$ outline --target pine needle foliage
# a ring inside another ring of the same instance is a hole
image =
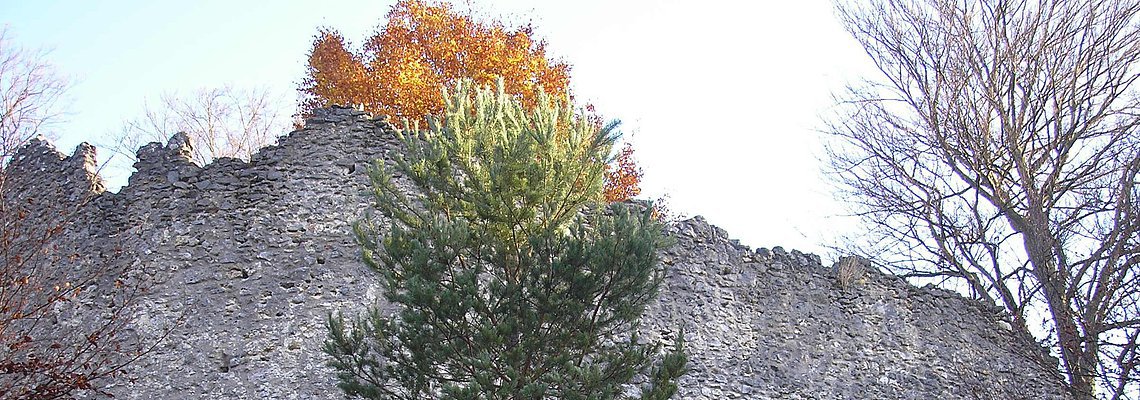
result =
[[[605,165],[616,137],[616,122],[603,126],[587,122],[562,101],[540,93],[537,107],[524,107],[515,96],[504,93],[502,82],[493,90],[463,80],[446,95],[447,110],[442,122],[430,118],[428,131],[405,130],[400,134],[406,146],[391,167],[378,162],[370,172],[378,208],[389,223],[358,222],[356,229],[366,263],[381,275],[385,296],[397,311],[391,315],[375,307],[359,318],[328,317],[329,336],[324,347],[347,395],[373,399],[667,399],[676,392],[676,381],[685,371],[686,360],[680,335],[670,351],[639,339],[636,332],[642,311],[656,296],[665,272],[655,253],[665,242],[661,224],[650,216],[652,210],[621,203],[605,205],[602,195]],[[415,185],[415,196],[399,187],[408,183]],[[405,178],[393,178],[392,168]]]

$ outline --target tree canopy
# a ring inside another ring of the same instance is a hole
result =
[[[304,97],[301,107],[302,115],[315,108],[333,104],[358,106],[369,112],[424,123],[429,115],[440,116],[444,110],[442,89],[467,78],[480,85],[492,85],[502,77],[504,92],[516,98],[527,108],[536,107],[540,90],[552,98],[570,100],[570,64],[547,56],[545,41],[538,39],[531,25],[511,28],[500,22],[484,22],[469,13],[460,12],[447,3],[432,3],[419,0],[400,0],[387,15],[387,22],[364,41],[363,50],[355,53],[348,42],[336,29],[324,28],[316,34],[307,62],[307,74],[298,87]],[[632,147],[626,146],[608,167],[606,197],[612,201],[628,200],[639,194],[642,173],[635,160]]]
[[[1136,88],[1140,58],[1140,3],[1134,0],[1050,1],[1007,0],[917,1],[874,0],[839,4],[840,18],[877,67],[882,76],[851,87],[837,117],[831,121],[833,172],[870,232],[859,243],[873,258],[905,276],[935,280],[1006,309],[1012,316],[1015,335],[1035,335],[1060,355],[1061,367],[1076,398],[1128,398],[1140,391],[1136,369],[1140,362],[1140,283],[1136,278],[1140,261],[1140,109]],[[1041,330],[1033,326],[1045,316]]]
[[[661,223],[651,217],[651,209],[620,203],[602,205],[605,160],[615,139],[615,123],[600,127],[576,115],[563,100],[538,92],[535,107],[527,107],[500,84],[497,89],[475,88],[473,81],[461,81],[447,98],[447,111],[442,121],[430,118],[428,132],[402,131],[406,149],[396,154],[394,170],[377,161],[371,173],[378,209],[389,222],[363,221],[356,226],[366,262],[381,275],[386,299],[397,308],[392,316],[375,307],[355,321],[330,316],[327,346],[345,393],[366,398],[531,399],[608,399],[625,397],[635,376],[645,377],[640,399],[666,399],[674,393],[686,361],[678,334],[672,350],[661,356],[661,344],[640,342],[636,331],[642,311],[654,299],[664,275],[655,251],[664,243]],[[396,182],[409,182],[415,189],[409,194]]]
[[[505,92],[518,97],[526,107],[535,107],[540,87],[548,96],[569,99],[569,64],[547,58],[545,41],[537,40],[530,26],[511,29],[498,22],[488,23],[477,21],[472,15],[458,12],[448,4],[432,4],[419,0],[400,0],[387,15],[387,23],[364,42],[362,54],[354,53],[340,34],[332,28],[321,29],[315,39],[308,60],[308,73],[299,90],[307,97],[302,111],[331,104],[361,105],[368,111],[400,118],[422,121],[429,115],[440,115],[444,109],[441,89],[462,79],[470,79],[481,85],[493,85],[498,77],[503,77]]]

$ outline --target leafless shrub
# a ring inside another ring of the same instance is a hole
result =
[[[847,256],[842,258],[834,264],[834,271],[838,285],[842,288],[848,288],[855,284],[858,284],[866,281],[867,267],[867,260],[859,256]]]

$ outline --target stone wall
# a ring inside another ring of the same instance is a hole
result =
[[[368,211],[366,166],[399,146],[388,123],[347,108],[320,109],[302,130],[294,132],[245,161],[223,158],[203,167],[190,162],[187,138],[177,135],[166,145],[152,143],[139,150],[137,171],[119,193],[104,192],[93,170],[94,149],[85,144],[67,158],[39,140],[29,145],[10,164],[8,175],[21,194],[44,204],[77,204],[77,217],[60,239],[60,245],[94,253],[123,248],[121,262],[151,277],[152,285],[139,305],[133,331],[149,338],[175,326],[156,351],[132,366],[130,376],[108,389],[120,399],[343,399],[321,350],[326,314],[338,311],[353,312],[379,299],[375,276],[361,261],[349,224]],[[1013,339],[999,311],[942,290],[916,287],[873,270],[851,285],[839,285],[832,270],[821,265],[819,257],[776,249],[750,251],[698,217],[668,227],[677,243],[661,254],[670,269],[660,299],[650,308],[644,328],[646,339],[667,341],[683,326],[693,370],[685,377],[679,397],[709,399],[756,398],[850,399],[865,398],[1064,398],[1061,378],[1042,362],[1041,350],[1030,341]]]

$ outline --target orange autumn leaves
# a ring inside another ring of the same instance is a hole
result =
[[[309,55],[307,73],[299,88],[304,95],[301,113],[332,104],[359,106],[372,113],[391,116],[395,120],[425,121],[427,115],[440,115],[444,109],[442,89],[466,77],[484,85],[492,85],[499,77],[503,77],[506,92],[516,96],[525,106],[534,107],[540,90],[563,100],[569,100],[569,64],[547,58],[544,41],[536,38],[530,26],[511,29],[498,22],[485,23],[453,9],[448,4],[430,3],[420,0],[400,0],[387,15],[387,23],[364,42],[363,50],[358,53],[351,51],[348,43],[336,30],[325,28],[318,31]],[[639,194],[641,173],[632,156],[633,149],[627,145],[608,168],[604,196],[610,202],[627,200]]]
[[[606,173],[606,180],[604,184],[604,196],[607,201],[612,202],[624,201],[632,198],[640,194],[640,189],[639,185],[642,175],[641,169],[637,166],[633,156],[633,149],[630,144],[626,143],[613,162],[607,166]]]
[[[362,54],[351,53],[342,35],[331,29],[322,29],[316,37],[308,61],[308,74],[300,90],[307,95],[303,111],[330,104],[361,105],[370,112],[421,121],[428,115],[441,113],[444,107],[441,89],[463,78],[470,78],[479,84],[490,85],[501,75],[507,92],[516,95],[528,106],[534,106],[540,86],[549,94],[564,99],[569,99],[569,65],[547,59],[544,41],[536,40],[530,26],[510,30],[499,23],[488,24],[475,21],[470,15],[458,13],[446,4],[433,5],[417,0],[402,0],[387,14],[387,24],[365,41]]]
[[[302,82],[300,91],[306,95],[301,105],[304,114],[308,114],[312,109],[333,104],[348,105],[379,103],[379,101],[365,101],[377,92],[377,82],[363,64],[361,58],[347,50],[346,42],[340,34],[332,30],[322,29],[314,42],[308,60],[308,75]],[[382,111],[376,109],[370,111]]]

